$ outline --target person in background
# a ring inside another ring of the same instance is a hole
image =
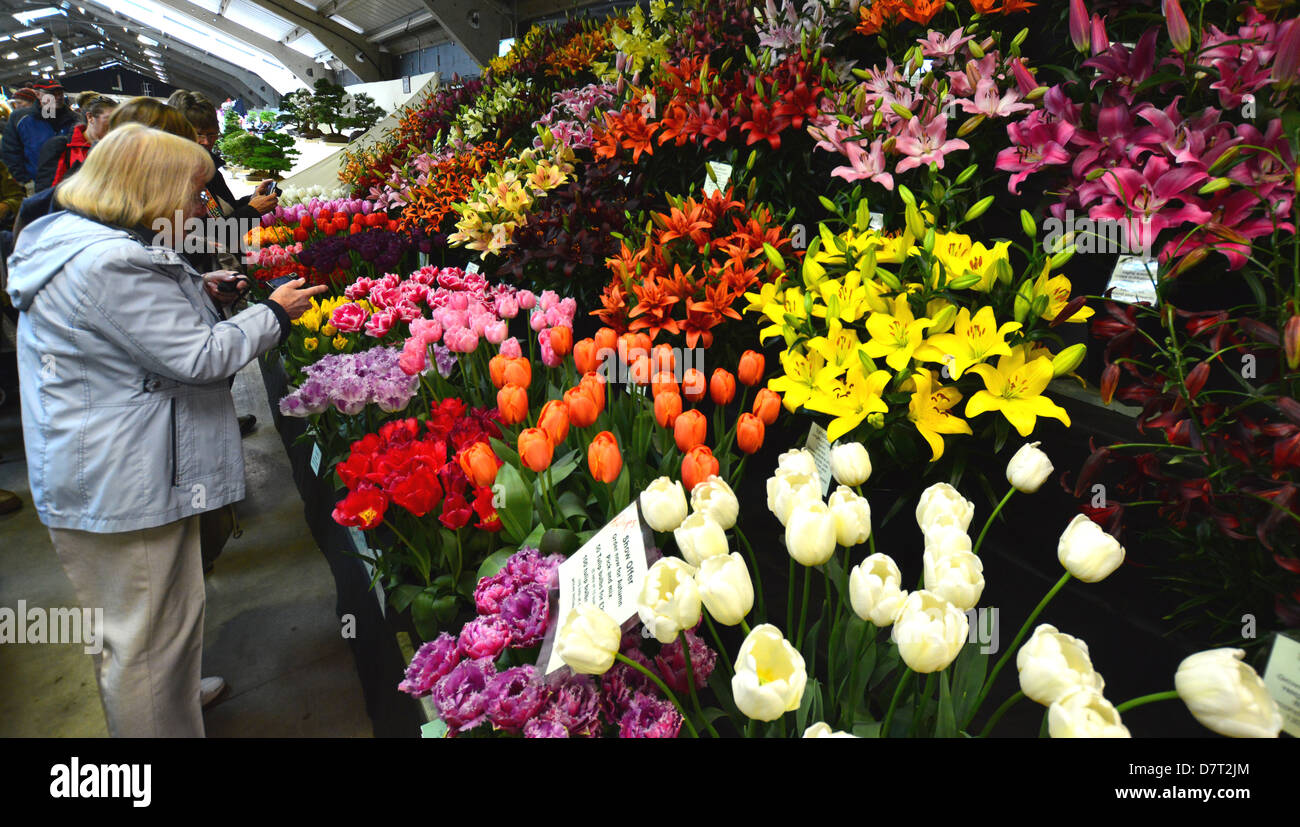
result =
[[[11,224],[26,193],[25,187],[16,181],[4,165],[0,162],[0,282],[3,282],[4,260],[11,249],[12,234],[7,228]],[[6,514],[18,510],[23,504],[17,493],[4,489],[0,489],[0,514]],[[5,298],[3,310],[7,316],[16,317],[16,313]],[[5,403],[5,391],[0,387],[0,406]]]
[[[115,109],[108,121],[109,132],[125,124],[138,123],[192,140],[196,138],[193,127],[179,111],[155,99],[147,97],[136,97],[122,104]],[[24,199],[14,226],[14,243],[16,243],[24,227],[39,218],[59,209],[55,188],[50,188]]]
[[[206,188],[219,215],[213,217],[258,218],[277,207],[278,199],[274,192],[274,181],[263,180],[252,195],[239,199],[235,199],[221,172],[224,162],[214,148],[221,133],[215,106],[205,97],[199,93],[178,89],[168,99],[168,104],[182,112],[196,130],[198,142],[213,158],[216,171]]]
[[[26,111],[31,109],[37,103],[37,93],[29,88],[22,88],[15,91],[12,100],[13,108],[0,136],[0,161],[10,168],[11,172],[20,183],[25,183],[19,176],[19,169],[25,167],[20,141],[16,132],[18,122]]]
[[[221,678],[201,679],[205,594],[201,568],[199,514],[242,499],[245,490],[243,460],[228,377],[287,338],[291,324],[326,287],[303,288],[301,279],[276,289],[267,300],[222,321],[217,311],[221,281],[239,289],[233,273],[198,274],[172,248],[181,241],[182,226],[160,247],[153,240],[156,219],[202,215],[201,191],[214,172],[211,157],[192,141],[136,124],[112,130],[90,153],[80,171],[57,189],[63,210],[35,221],[23,234],[10,261],[8,294],[19,311],[18,344],[23,429],[33,503],[82,605],[104,608],[103,649],[93,662],[111,737],[203,737],[203,702],[225,687]]]
[[[32,84],[39,100],[34,106],[13,117],[6,129],[2,158],[16,179],[23,183],[34,182],[37,172],[40,151],[45,142],[56,135],[69,135],[78,122],[76,116],[67,106],[64,99],[62,86],[56,81]],[[21,160],[21,168],[14,168]],[[14,140],[11,146],[11,134]]]
[[[89,106],[96,98],[103,97],[100,93],[93,91],[86,91],[77,94],[75,101],[74,111],[82,123],[86,123],[86,113]]]
[[[35,187],[38,192],[56,185],[80,167],[91,147],[107,133],[110,120],[117,102],[105,96],[95,96],[80,109],[85,123],[78,124],[68,136],[56,135],[48,140],[41,149],[35,179]]]

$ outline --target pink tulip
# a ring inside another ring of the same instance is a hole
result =
[[[505,341],[508,330],[508,324],[503,320],[486,325],[484,331],[484,336],[488,342],[494,345],[500,345]]]
[[[519,358],[522,354],[521,345],[517,338],[511,337],[504,340],[501,344],[499,349],[499,353],[506,358]]]

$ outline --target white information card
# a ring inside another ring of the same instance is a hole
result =
[[[1279,633],[1275,638],[1272,651],[1265,671],[1264,682],[1267,689],[1282,711],[1284,731],[1295,737],[1300,737],[1300,640]]]
[[[813,455],[822,487],[823,498],[828,493],[832,477],[830,450],[827,432],[818,424],[814,423],[810,430],[805,446]]]

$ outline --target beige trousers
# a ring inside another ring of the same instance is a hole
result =
[[[109,733],[113,737],[204,737],[200,696],[201,662],[205,600],[200,547],[199,519],[197,515],[167,525],[130,532],[98,534],[68,529],[49,529],[54,547],[83,607],[103,608],[102,652],[93,658]]]

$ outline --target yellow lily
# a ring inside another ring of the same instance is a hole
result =
[[[865,418],[874,413],[887,413],[889,407],[883,400],[882,395],[891,378],[888,372],[879,369],[866,376],[863,366],[859,363],[850,368],[843,382],[828,384],[819,383],[805,404],[808,409],[831,415],[836,418],[827,426],[827,439],[832,442],[853,431]]]
[[[1054,417],[1069,427],[1071,423],[1067,412],[1042,394],[1053,377],[1052,361],[1043,355],[1026,362],[1026,348],[1017,346],[1009,355],[1000,357],[995,367],[988,364],[975,365],[969,369],[983,378],[987,390],[977,391],[968,402],[965,412],[966,417],[970,418],[992,410],[1000,411],[1021,436],[1027,437],[1032,433],[1038,416]]]
[[[997,280],[1009,280],[1010,270],[1008,252],[1010,241],[997,242],[990,249],[979,242],[972,242],[968,235],[953,233],[944,233],[936,236],[935,253],[946,269],[949,282],[971,273],[978,275],[981,281],[969,288],[979,292],[988,292]]]
[[[1044,270],[1034,283],[1034,298],[1044,294],[1048,299],[1047,307],[1040,317],[1050,322],[1062,311],[1071,299],[1072,285],[1067,276],[1059,275],[1048,278],[1049,265],[1045,265]],[[1084,322],[1094,314],[1093,309],[1084,305],[1065,322],[1076,323]]]
[[[821,336],[808,340],[806,347],[822,356],[825,361],[825,365],[815,378],[817,384],[832,381],[856,365],[861,364],[857,354],[861,347],[857,334],[853,329],[840,328],[827,336]]]
[[[769,380],[768,387],[782,396],[783,405],[792,413],[801,408],[816,390],[816,376],[823,369],[825,360],[818,353],[804,354],[789,350],[780,353],[780,361],[785,371],[784,375]]]
[[[934,323],[931,319],[915,319],[905,296],[899,295],[893,301],[892,315],[874,312],[867,318],[866,327],[872,338],[865,345],[866,352],[872,359],[884,357],[887,364],[897,372],[904,370],[921,344],[925,330]]]
[[[951,412],[952,408],[962,400],[962,394],[953,386],[936,388],[935,374],[928,370],[914,372],[912,379],[915,389],[910,401],[908,417],[932,449],[932,462],[942,457],[944,450],[943,434],[973,434],[970,425],[962,418]]]
[[[917,360],[947,363],[953,379],[958,379],[971,366],[996,356],[1010,355],[1011,349],[1005,340],[1009,334],[1020,329],[1021,325],[1016,322],[1008,322],[998,327],[991,306],[983,306],[972,319],[969,308],[962,308],[957,315],[954,332],[930,336],[916,352]]]

